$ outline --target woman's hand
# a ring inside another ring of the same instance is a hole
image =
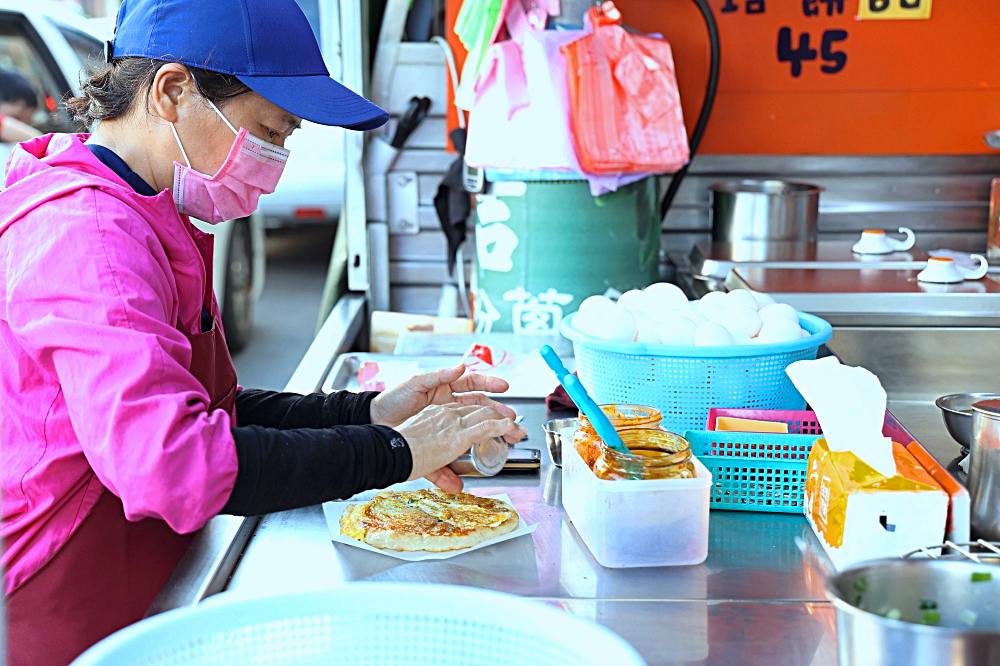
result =
[[[467,372],[464,364],[451,368],[415,376],[406,382],[377,396],[371,403],[371,420],[373,424],[389,426],[394,428],[427,407],[433,405],[443,405],[454,403],[470,406],[478,406],[492,408],[503,418],[514,420],[516,415],[513,410],[481,393],[504,393],[509,387],[507,382],[499,378]],[[524,439],[525,431],[518,426],[505,437],[510,444]]]
[[[412,456],[413,466],[409,480],[424,477],[447,492],[460,492],[463,486],[462,480],[447,466],[477,443],[498,437],[511,438],[520,432],[520,427],[490,406],[468,405],[453,403],[442,405],[430,405],[400,425],[396,429],[407,441]]]

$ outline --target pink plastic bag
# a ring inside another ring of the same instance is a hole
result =
[[[507,18],[507,29],[515,38],[494,44],[488,52],[476,85],[474,101],[470,115],[465,160],[475,167],[520,170],[543,169],[565,171],[568,177],[586,176],[594,196],[613,191],[621,186],[642,178],[647,174],[586,174],[577,159],[571,129],[565,63],[560,47],[587,35],[582,31],[550,31],[529,29],[519,3],[513,3]]]
[[[611,2],[591,9],[587,15],[591,33],[561,47],[566,60],[571,121],[578,159],[583,168],[591,173],[672,172],[685,165],[690,156],[671,50],[666,40],[628,34],[621,25],[621,15]]]

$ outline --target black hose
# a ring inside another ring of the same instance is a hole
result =
[[[694,0],[703,17],[708,34],[710,47],[710,65],[703,103],[698,119],[689,141],[690,155],[689,162],[672,175],[670,182],[660,204],[660,220],[664,220],[673,202],[691,163],[694,159],[714,106],[718,83],[720,64],[720,45],[718,27],[711,9],[706,0]]]

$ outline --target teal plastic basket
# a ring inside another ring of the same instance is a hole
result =
[[[663,413],[663,427],[677,433],[704,428],[709,407],[719,407],[782,410],[802,410],[806,403],[785,373],[785,368],[795,361],[815,359],[820,346],[830,339],[833,330],[828,322],[814,315],[800,314],[800,324],[810,335],[795,342],[721,347],[700,347],[604,341],[584,334],[573,325],[575,314],[563,320],[561,333],[573,342],[577,372],[582,382],[598,404],[638,404],[656,407]]]
[[[778,434],[689,430],[684,436],[690,443],[692,452],[712,473],[713,485],[710,491],[710,507],[715,509],[791,513],[803,513],[805,485],[809,453],[819,434]]]

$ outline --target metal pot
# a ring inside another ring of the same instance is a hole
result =
[[[714,242],[765,241],[796,241],[815,242],[817,238],[817,224],[819,209],[819,198],[823,188],[812,184],[777,180],[736,180],[716,183],[710,186],[712,236]]]
[[[1000,541],[1000,400],[992,399],[979,402],[972,405],[972,431],[968,480],[968,487],[971,502],[970,515],[972,531],[982,538]]]
[[[827,595],[836,609],[839,662],[845,666],[873,666],[906,664],[910,666],[937,666],[941,664],[956,666],[1000,663],[1000,567],[968,561],[917,559],[887,559],[869,562],[845,570],[827,580]]]

